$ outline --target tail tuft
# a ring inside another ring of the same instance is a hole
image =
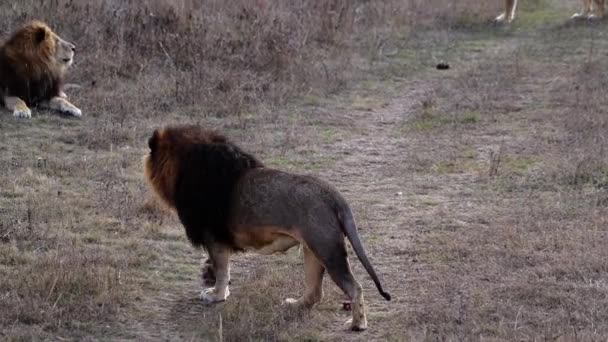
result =
[[[382,291],[379,293],[388,301],[390,301],[392,297],[391,296],[389,293]]]

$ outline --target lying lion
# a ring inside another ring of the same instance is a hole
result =
[[[583,0],[583,8],[581,12],[573,14],[571,18],[575,19],[578,18],[586,18],[590,19],[595,18],[603,18],[605,9],[604,8],[605,0]],[[503,22],[510,23],[515,18],[515,14],[518,2],[518,0],[505,0],[505,12],[501,13],[495,20],[497,22]],[[592,7],[595,1],[595,9]]]
[[[163,201],[176,210],[188,238],[194,246],[203,246],[209,254],[208,271],[215,279],[215,286],[201,292],[201,299],[208,304],[223,301],[229,296],[230,267],[229,257],[236,252],[251,249],[261,254],[284,252],[300,243],[304,246],[305,294],[299,299],[286,299],[287,304],[309,308],[318,303],[323,297],[322,281],[325,271],[352,301],[352,329],[358,331],[366,329],[367,323],[362,288],[351,272],[344,237],[348,238],[357,256],[385,299],[390,300],[391,296],[384,291],[360,241],[352,212],[344,198],[331,186],[313,177],[296,175],[264,167],[262,163],[220,135],[194,126],[181,126],[156,130],[148,141],[150,152],[144,159],[145,176],[151,186]]]
[[[42,106],[78,117],[82,115],[81,110],[70,103],[62,89],[63,78],[66,71],[73,63],[75,45],[61,38],[44,23],[37,21],[32,21],[16,31],[0,48],[0,103],[13,112],[14,117],[25,118],[31,118],[31,106]]]

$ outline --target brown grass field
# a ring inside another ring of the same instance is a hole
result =
[[[570,21],[569,16],[580,8],[579,0],[522,0],[515,22],[507,27],[490,23],[502,7],[500,1],[387,0],[383,1],[311,0],[141,0],[24,0],[0,2],[0,41],[28,19],[42,19],[79,48],[67,81],[81,86],[67,91],[71,101],[83,110],[83,118],[75,119],[34,108],[32,120],[15,119],[7,109],[0,110],[0,341],[152,340],[260,341],[606,341],[608,337],[608,24],[604,21]],[[345,296],[326,277],[324,301],[312,311],[289,311],[280,305],[283,298],[297,296],[303,291],[303,261],[295,249],[282,256],[239,255],[233,259],[231,296],[225,303],[205,307],[198,300],[202,251],[191,248],[175,215],[159,205],[143,180],[141,159],[147,152],[147,138],[155,128],[174,123],[196,123],[220,130],[272,167],[322,177],[335,185],[352,204],[366,250],[393,301],[384,301],[352,252],[353,271],[363,285],[368,306],[369,329],[361,333],[350,332],[344,324],[351,314],[340,308]],[[436,70],[439,62],[449,63],[450,70]]]

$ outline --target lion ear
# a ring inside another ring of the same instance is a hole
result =
[[[157,147],[158,143],[159,135],[158,129],[156,129],[153,133],[153,135],[149,138],[148,143],[148,145],[151,151],[155,151]]]
[[[35,40],[38,45],[46,39],[47,32],[45,28],[38,28],[35,33]]]

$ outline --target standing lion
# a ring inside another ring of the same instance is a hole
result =
[[[356,255],[374,282],[379,292],[387,301],[392,297],[384,291],[359,239],[353,215],[346,201],[333,187],[317,178],[292,174],[264,167],[262,163],[220,135],[194,126],[157,129],[148,141],[150,154],[145,157],[144,168],[146,178],[153,189],[166,204],[175,209],[192,244],[206,249],[209,255],[207,271],[216,285],[201,292],[201,299],[208,304],[223,301],[229,296],[230,266],[229,259],[234,252],[252,250],[264,255],[283,252],[302,243],[304,252],[305,292],[301,299],[286,299],[286,304],[311,308],[320,301],[323,295],[322,282],[325,271],[352,301],[352,314],[351,329],[358,331],[367,329],[367,322],[362,287],[352,274],[347,256],[345,237],[349,240]]]
[[[30,107],[39,105],[45,107],[78,117],[82,115],[81,110],[69,102],[65,93],[61,90],[64,74],[73,61],[75,45],[62,39],[45,24],[38,21],[32,21],[14,33],[4,45],[0,46],[0,103],[13,112],[14,117],[31,118],[31,111]]]
[[[583,4],[583,8],[581,12],[573,14],[571,18],[573,19],[582,18],[592,19],[595,18],[603,18],[605,11],[605,0],[582,0]],[[502,22],[511,23],[515,17],[518,0],[505,0],[505,12],[501,13],[495,20],[497,22]],[[595,9],[593,4],[595,3]]]

